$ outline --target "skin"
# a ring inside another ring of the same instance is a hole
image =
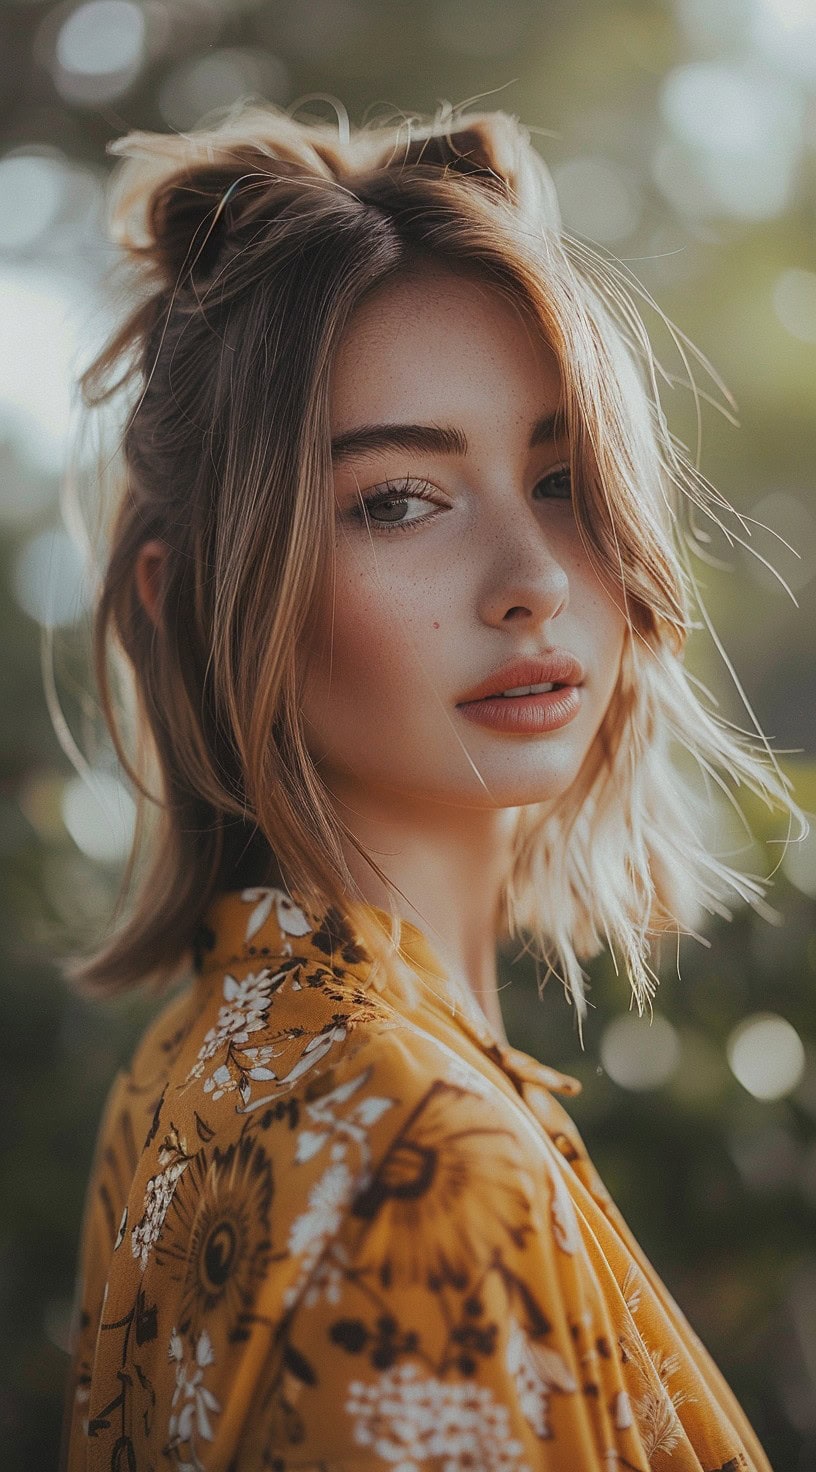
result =
[[[305,669],[302,708],[307,745],[342,820],[402,892],[399,913],[422,930],[444,968],[472,991],[498,1040],[507,1045],[497,986],[496,951],[500,888],[508,870],[517,812],[522,805],[553,802],[571,786],[591,746],[616,685],[626,625],[620,591],[603,585],[583,552],[569,497],[569,476],[543,479],[569,464],[565,439],[529,449],[531,424],[560,403],[559,365],[535,324],[475,274],[433,263],[380,287],[356,309],[345,329],[333,366],[330,400],[331,437],[374,422],[455,425],[468,437],[467,456],[388,449],[338,464],[335,470],[335,569],[327,578]],[[475,726],[455,707],[473,686],[512,658],[539,655],[555,645],[578,657],[587,673],[577,716],[562,728],[533,736]],[[345,859],[363,900],[386,909],[388,892],[348,842]],[[163,546],[147,542],[140,557],[136,581],[147,607],[154,596]],[[376,490],[410,498],[400,512],[393,502],[361,516],[359,498]],[[430,500],[414,500],[415,486],[383,487],[408,478],[430,482]],[[401,518],[412,523],[408,530],[378,529]]]
[[[559,404],[561,385],[557,362],[536,326],[480,278],[433,264],[378,289],[352,315],[335,359],[330,396],[331,438],[365,424],[403,422],[458,426],[470,446],[465,458],[389,449],[337,465],[334,478],[336,509],[335,578],[329,578],[302,701],[307,741],[342,818],[406,897],[399,913],[422,929],[442,963],[470,986],[499,1040],[507,1043],[498,996],[495,946],[500,888],[508,869],[518,807],[555,800],[572,784],[594,739],[616,684],[626,625],[620,595],[600,583],[583,550],[567,490],[569,476],[541,485],[543,477],[569,463],[566,440],[529,449],[531,424]],[[474,725],[455,706],[474,685],[510,659],[540,653],[556,644],[576,656],[587,670],[580,711],[568,725],[542,735],[518,735]],[[433,483],[433,502],[410,499],[399,515],[413,523],[409,530],[378,530],[372,517],[396,519],[394,503],[373,513],[369,527],[351,513],[374,488],[409,477]],[[386,889],[349,844],[346,860],[366,901],[387,909]]]

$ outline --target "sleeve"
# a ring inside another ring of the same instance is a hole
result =
[[[398,1026],[370,1038],[369,1046],[332,1073],[331,1087],[311,1098],[302,1113],[290,1171],[277,1181],[280,1198],[302,1204],[287,1224],[289,1283],[283,1298],[270,1288],[270,1315],[277,1322],[273,1349],[264,1362],[236,1455],[235,1472],[262,1466],[352,1472],[397,1468],[410,1472],[579,1472],[650,1471],[629,1403],[616,1336],[558,1163],[512,1099],[428,1034]],[[320,1162],[305,1200],[294,1185],[297,1169]]]

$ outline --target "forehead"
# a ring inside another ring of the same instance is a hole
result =
[[[497,409],[515,404],[524,419],[560,398],[560,375],[557,360],[533,314],[474,271],[454,271],[435,265],[422,267],[379,286],[358,305],[347,324],[337,350],[331,376],[330,405],[332,433],[340,433],[362,422],[439,418],[441,414],[481,414],[489,403]]]

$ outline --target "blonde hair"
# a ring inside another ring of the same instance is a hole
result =
[[[93,610],[93,669],[116,752],[138,793],[136,829],[117,904],[130,897],[128,916],[102,949],[62,963],[73,983],[97,992],[172,979],[189,958],[192,936],[216,891],[248,884],[278,884],[316,914],[349,907],[356,889],[342,854],[344,834],[394,895],[400,892],[339,820],[305,744],[299,711],[300,651],[309,643],[318,580],[334,551],[327,381],[333,357],[349,316],[370,290],[425,261],[477,272],[540,325],[560,364],[578,532],[598,574],[622,589],[628,627],[618,683],[580,775],[551,809],[535,804],[520,808],[512,866],[504,884],[497,941],[526,934],[584,1018],[587,1006],[580,960],[619,948],[640,1012],[659,980],[649,963],[651,935],[695,933],[704,909],[731,918],[723,901],[734,891],[759,909],[765,884],[722,863],[702,841],[705,802],[673,757],[672,742],[724,788],[718,769],[808,825],[761,730],[757,740],[706,708],[682,662],[697,592],[689,556],[706,538],[688,514],[693,506],[717,523],[732,508],[710,485],[667,429],[657,390],[658,365],[624,270],[563,231],[553,181],[526,128],[508,113],[453,109],[355,128],[300,121],[270,104],[244,103],[186,135],[133,132],[108,146],[121,160],[111,185],[110,227],[138,301],[79,381],[88,410],[136,386],[122,438],[121,468]],[[169,546],[157,627],[138,597],[134,571],[140,546],[155,536]],[[135,725],[136,764],[131,763],[119,730],[108,659],[117,677],[116,699]],[[354,915],[373,952],[382,950],[364,906]],[[391,942],[399,942],[399,918],[394,905]]]

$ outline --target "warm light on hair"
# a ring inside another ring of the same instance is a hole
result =
[[[687,636],[702,605],[691,568],[698,514],[739,516],[690,461],[666,427],[656,385],[659,369],[624,270],[563,232],[552,178],[523,125],[509,114],[451,110],[358,128],[299,122],[270,104],[234,107],[214,125],[183,135],[134,132],[110,146],[122,159],[111,184],[111,228],[134,296],[126,320],[80,379],[88,410],[130,390],[114,504],[104,506],[104,543],[93,621],[94,670],[115,750],[139,794],[136,832],[118,900],[128,914],[102,950],[62,963],[72,981],[97,992],[171,979],[188,963],[191,938],[216,891],[277,883],[317,913],[356,902],[341,843],[344,833],[394,895],[399,893],[338,818],[304,741],[298,697],[320,579],[330,576],[334,532],[328,394],[331,365],[350,315],[371,290],[427,261],[478,274],[542,329],[560,364],[579,536],[599,575],[619,589],[628,622],[620,678],[595,742],[570,789],[555,804],[522,806],[496,941],[523,935],[564,985],[581,1021],[587,1012],[581,964],[607,944],[621,954],[640,1010],[655,990],[649,938],[668,931],[695,934],[704,910],[730,915],[723,901],[733,891],[761,909],[764,881],[738,873],[708,852],[701,833],[705,802],[676,762],[673,744],[705,774],[721,773],[807,823],[762,732],[750,737],[705,706],[682,662]],[[156,625],[138,597],[134,570],[141,545],[154,537],[169,547]],[[378,958],[383,944],[364,908],[354,917]],[[126,714],[133,726],[133,760],[119,728]]]

